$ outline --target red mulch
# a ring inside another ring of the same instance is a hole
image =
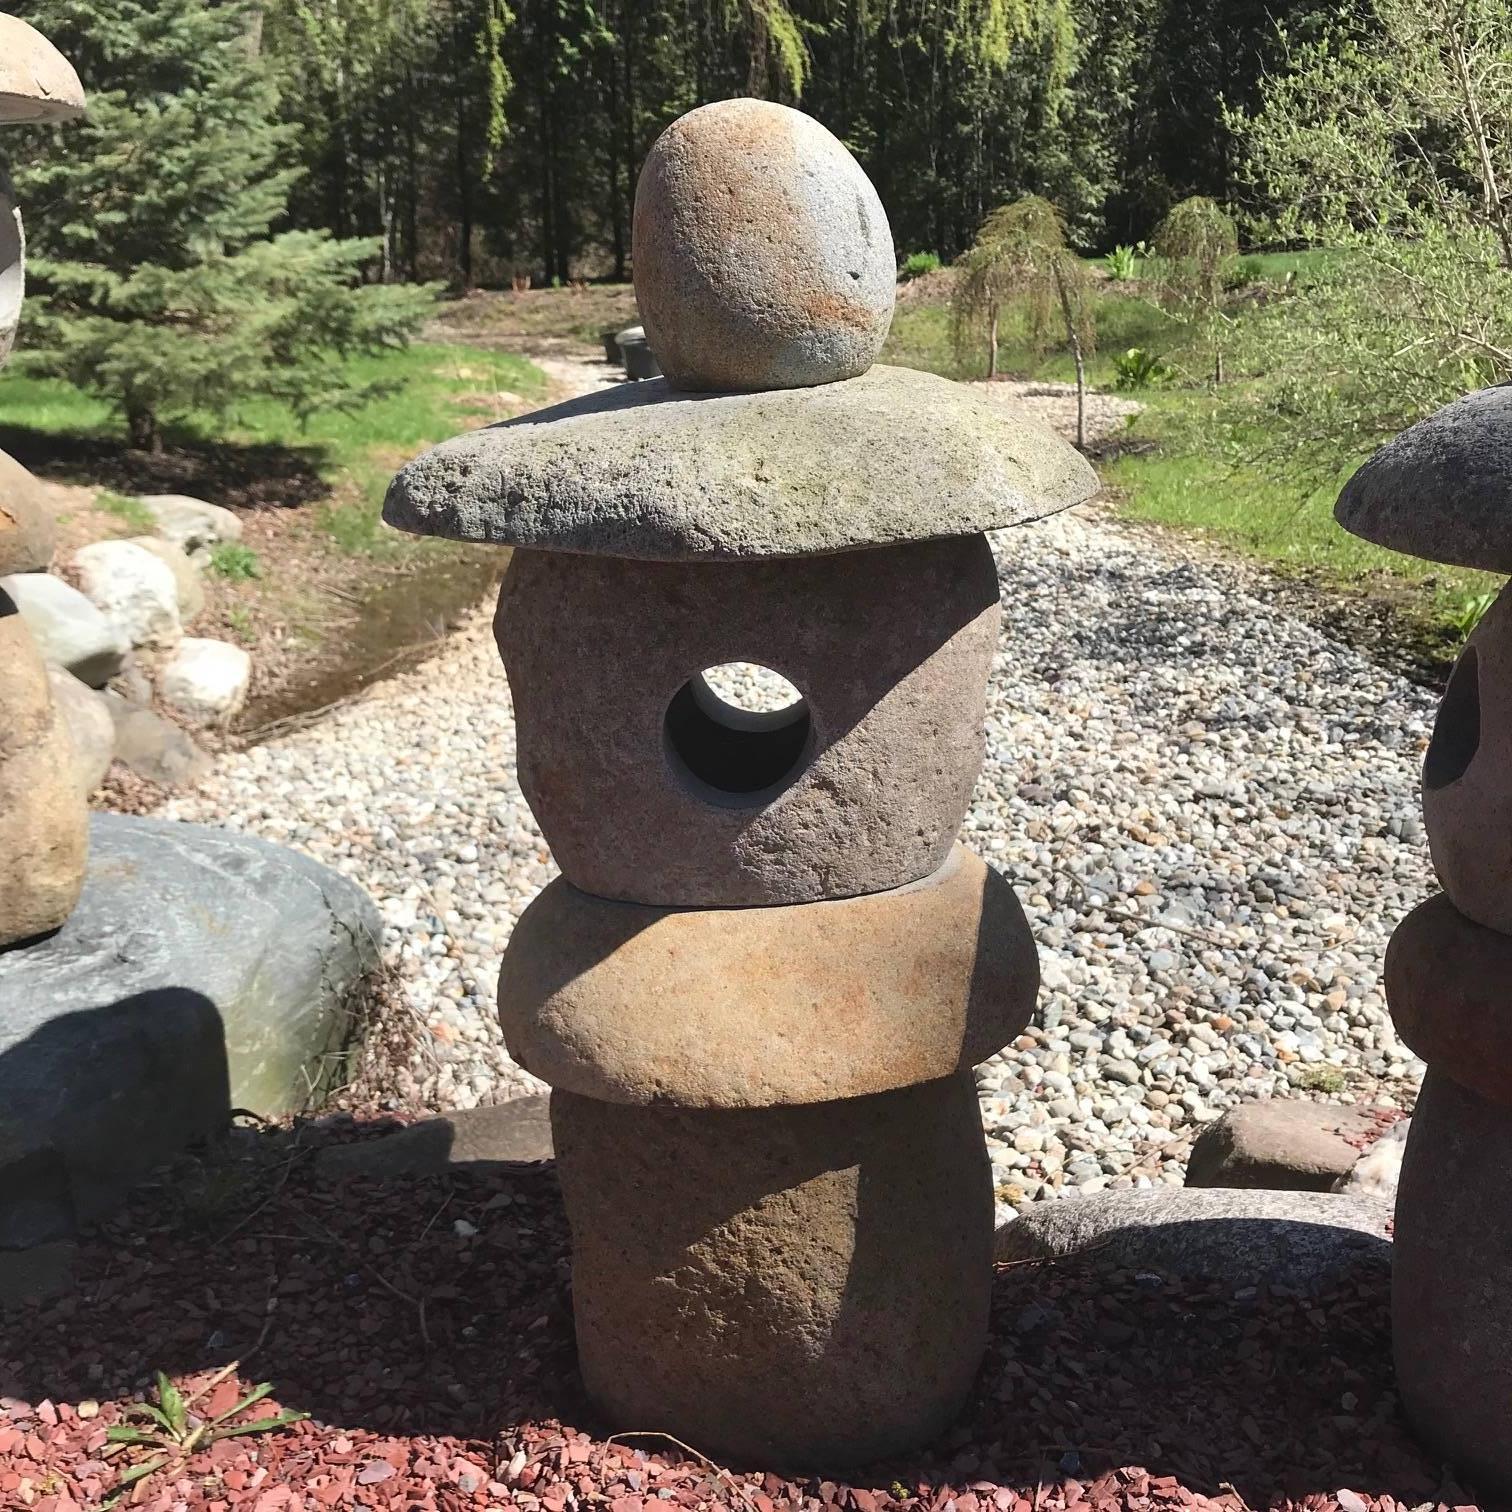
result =
[[[973,1405],[943,1446],[842,1480],[790,1479],[740,1466],[726,1472],[661,1439],[611,1443],[582,1397],[572,1356],[566,1227],[550,1166],[389,1182],[318,1179],[309,1157],[321,1145],[379,1127],[359,1125],[239,1133],[223,1148],[180,1166],[84,1240],[70,1291],[0,1325],[0,1507],[56,1512],[100,1506],[131,1457],[104,1457],[105,1431],[163,1368],[191,1392],[233,1359],[242,1365],[200,1405],[222,1411],[238,1386],[273,1381],[276,1407],[311,1412],[312,1419],[272,1434],[230,1439],[142,1482],[121,1506],[289,1512],[339,1508],[641,1512],[657,1503],[756,1512],[892,1512],[1111,1512],[1116,1509],[1279,1507],[1371,1512],[1472,1502],[1406,1435],[1391,1386],[1386,1278],[1370,1277],[1316,1303],[1101,1270],[1089,1261],[1002,1267],[995,1288],[993,1340]]]

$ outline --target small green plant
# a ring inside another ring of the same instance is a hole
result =
[[[243,641],[249,644],[255,644],[257,640],[257,629],[251,610],[245,605],[234,605],[226,612],[226,618],[231,627]]]
[[[150,534],[156,529],[156,518],[140,499],[121,495],[109,490],[101,490],[95,498],[96,507],[119,518],[138,534]]]
[[[1172,370],[1154,353],[1144,348],[1134,347],[1114,356],[1112,360],[1115,372],[1115,387],[1122,390],[1145,389],[1167,381],[1172,377]]]
[[[1302,1090],[1332,1094],[1342,1093],[1348,1083],[1345,1072],[1337,1066],[1321,1064],[1302,1066],[1292,1078],[1293,1085]]]
[[[1467,640],[1493,605],[1498,595],[1493,591],[1462,595],[1452,604],[1446,613],[1446,622],[1461,643]]]
[[[937,253],[920,251],[910,254],[903,263],[899,273],[900,281],[906,282],[937,270],[941,267],[941,260]]]
[[[1225,291],[1232,292],[1246,288],[1261,281],[1264,276],[1265,265],[1262,259],[1254,256],[1247,256],[1239,259],[1225,274],[1223,284]]]
[[[141,1425],[119,1424],[107,1429],[107,1454],[126,1454],[135,1449],[147,1449],[148,1456],[129,1466],[120,1477],[115,1494],[103,1504],[104,1509],[116,1506],[131,1487],[160,1469],[178,1470],[194,1453],[227,1438],[272,1432],[309,1417],[306,1412],[286,1412],[241,1423],[231,1421],[271,1394],[274,1386],[265,1382],[252,1389],[229,1409],[211,1418],[202,1418],[192,1411],[193,1404],[233,1371],[235,1365],[226,1367],[197,1392],[187,1398],[162,1371],[156,1373],[157,1401],[126,1409],[142,1420]]]
[[[1141,242],[1136,245],[1121,244],[1117,246],[1102,259],[1105,268],[1111,280],[1118,282],[1128,282],[1138,277],[1140,259],[1148,252],[1145,243]]]
[[[239,542],[228,541],[217,544],[211,551],[209,557],[209,570],[226,580],[240,582],[258,578],[262,575],[260,561],[255,551]]]

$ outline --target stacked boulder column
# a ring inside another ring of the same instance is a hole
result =
[[[56,708],[43,661],[11,597],[0,586],[0,949],[58,928],[73,910],[83,885],[87,845],[87,812],[74,778],[71,740],[61,712]],[[16,17],[0,14],[0,124],[42,123],[69,119],[83,111],[83,94],[74,70],[39,33]],[[46,570],[53,554],[53,527],[32,477],[8,456],[0,452],[0,576]],[[24,277],[24,240],[20,215],[5,176],[0,172],[0,364],[8,357],[20,312]]]
[[[1512,1496],[1512,1212],[1503,1195],[1512,1159],[1512,593],[1504,590],[1468,641],[1449,681],[1423,768],[1424,811],[1430,846],[1444,893],[1419,907],[1396,930],[1386,960],[1386,990],[1396,1030],[1429,1065],[1411,1127],[1397,1199],[1393,1275],[1393,1342],[1402,1399],[1418,1433],[1486,1492]],[[1368,540],[1431,560],[1512,575],[1512,387],[1472,393],[1411,428],[1373,457],[1347,485],[1336,510],[1341,525]]]
[[[637,294],[648,337],[668,377],[586,397],[446,444],[406,467],[390,488],[385,517],[404,529],[514,546],[496,628],[515,703],[521,786],[563,871],[520,918],[501,969],[500,1012],[511,1053],[552,1085],[553,1139],[573,1237],[574,1309],[586,1387],[618,1428],[666,1430],[707,1451],[765,1463],[838,1465],[921,1444],[945,1426],[965,1399],[986,1341],[992,1231],[990,1175],[970,1068],[1014,1037],[1030,1016],[1039,980],[1034,945],[1009,884],[955,840],[983,757],[984,698],[999,623],[997,577],[984,530],[1026,521],[1087,497],[1096,481],[1065,442],[942,379],[873,365],[891,319],[895,263],[887,222],[873,188],[838,140],[795,110],[744,99],[699,109],[675,123],[653,148],[639,180],[634,233]],[[777,671],[801,696],[760,714],[729,706],[704,673],[737,661]]]

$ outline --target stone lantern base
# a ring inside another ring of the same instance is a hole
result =
[[[743,1463],[808,1467],[854,1464],[927,1441],[948,1425],[967,1397],[985,1345],[992,1271],[992,1182],[972,1076],[965,1072],[916,1087],[834,1103],[751,1109],[687,1109],[609,1104],[560,1091],[552,1093],[553,1138],[573,1237],[574,1308],[581,1366],[589,1392],[616,1425],[674,1432],[707,1451]]]
[[[1503,1192],[1512,1162],[1512,938],[1471,922],[1442,895],[1419,907],[1395,932],[1387,958],[1386,983],[1393,1019],[1402,1039],[1430,1064],[1412,1120],[1397,1197],[1393,1267],[1393,1346],[1402,1401],[1415,1431],[1469,1479],[1502,1496],[1512,1495],[1512,1211]]]

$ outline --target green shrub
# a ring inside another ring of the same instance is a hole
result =
[[[1261,281],[1264,277],[1265,263],[1259,256],[1247,256],[1239,259],[1227,272],[1224,277],[1224,287],[1226,291],[1232,292],[1246,288]]]
[[[906,282],[939,269],[942,261],[935,252],[916,252],[909,255],[903,263],[899,273],[900,280]]]
[[[209,569],[218,576],[230,581],[246,581],[261,577],[260,559],[253,550],[239,542],[222,542],[213,548],[209,556]]]
[[[1467,640],[1493,605],[1498,595],[1493,591],[1462,595],[1452,604],[1446,614],[1447,623],[1461,642]]]

